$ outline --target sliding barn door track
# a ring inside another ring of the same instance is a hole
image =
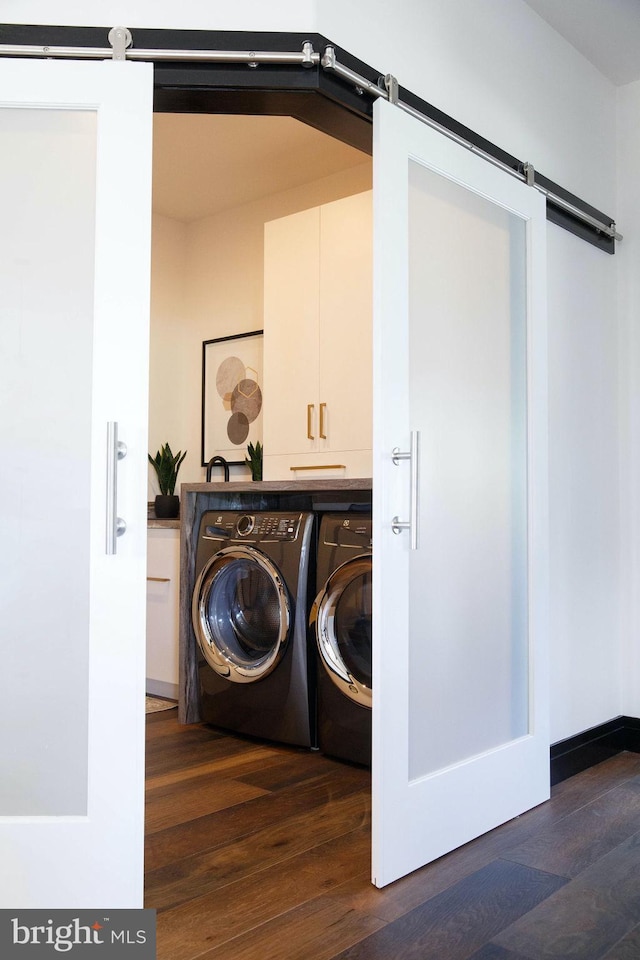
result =
[[[155,63],[155,109],[171,112],[253,112],[292,115],[370,152],[372,103],[380,97],[546,196],[547,219],[607,252],[615,253],[615,242],[622,239],[611,218],[537,172],[531,162],[522,162],[399,85],[395,76],[379,73],[321,36],[296,34],[158,30],[140,29],[133,33],[127,28],[52,27],[0,24],[0,56],[41,58],[137,60]],[[317,101],[318,95],[332,102],[323,108]]]

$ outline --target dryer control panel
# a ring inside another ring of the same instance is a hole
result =
[[[325,516],[321,530],[321,539],[326,545],[361,549],[371,549],[372,543],[372,524],[371,515],[360,516],[356,514],[330,514]]]
[[[251,513],[235,511],[222,511],[217,513],[212,511],[205,514],[202,520],[203,536],[208,539],[221,540],[240,540],[248,542],[281,541],[294,541],[298,536],[302,514],[276,511]]]

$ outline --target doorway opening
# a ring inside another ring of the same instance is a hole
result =
[[[186,451],[178,483],[197,483],[206,479],[200,456],[202,343],[263,328],[264,223],[371,190],[372,162],[369,153],[290,116],[155,112],[154,133],[149,426],[149,452],[168,442],[174,451]],[[301,782],[299,804],[311,780],[333,781],[344,771],[345,783],[369,783],[367,773],[298,749],[241,742],[232,734],[204,727],[175,729],[170,738],[174,743],[190,744],[171,769],[161,773],[156,764],[148,773],[148,789],[173,811],[170,815],[154,812],[148,825],[148,862],[162,865],[154,871],[148,906],[167,907],[164,894],[153,900],[162,885],[161,871],[168,862],[157,856],[158,847],[188,833],[189,803],[202,803],[194,836],[226,796],[234,809],[233,816],[247,818],[240,835],[250,835],[251,801],[275,787],[282,803],[288,802],[277,783],[293,794],[295,782]],[[176,699],[178,695],[178,642],[180,551],[179,526],[150,525],[148,540],[147,694]],[[176,719],[174,712],[153,719],[150,733],[159,735]],[[249,480],[249,469],[241,465],[230,467],[230,480]],[[326,788],[323,810],[342,793],[334,786]],[[209,747],[214,757],[208,764],[202,758]],[[149,501],[156,494],[150,473]],[[301,838],[289,837],[288,844],[300,845]],[[229,857],[228,843],[220,855]],[[308,830],[302,820],[297,829]],[[177,808],[184,803],[184,817]]]

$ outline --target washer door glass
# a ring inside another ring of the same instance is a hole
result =
[[[371,704],[372,676],[372,567],[371,554],[348,561],[336,569],[328,580],[315,602],[311,617],[315,621],[318,646],[324,666],[334,682],[349,698],[369,708]]]
[[[277,568],[264,554],[248,546],[234,546],[220,549],[206,564],[196,584],[192,609],[194,631],[205,659],[218,674],[232,681],[244,683],[261,679],[270,673],[280,660],[285,651],[292,619],[289,599]]]

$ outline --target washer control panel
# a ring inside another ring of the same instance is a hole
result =
[[[255,513],[223,511],[218,513],[211,511],[204,515],[202,520],[203,536],[209,539],[224,540],[242,540],[250,542],[265,541],[292,541],[297,538],[302,514],[276,511]]]

